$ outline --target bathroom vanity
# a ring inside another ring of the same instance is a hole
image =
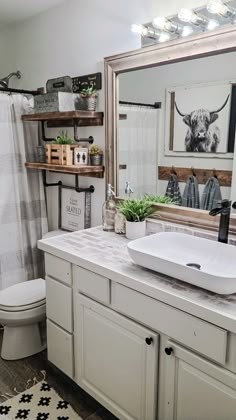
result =
[[[47,313],[48,359],[78,384],[82,388],[120,419],[155,420],[192,420],[235,420],[236,416],[236,295],[221,296],[182,282],[142,268],[132,263],[127,250],[128,240],[113,233],[103,232],[99,227],[67,234],[49,239],[39,241],[39,248],[45,252],[45,259],[47,294]]]

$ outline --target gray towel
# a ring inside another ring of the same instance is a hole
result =
[[[182,206],[187,207],[195,208],[199,208],[200,204],[199,193],[198,184],[196,176],[192,175],[188,177],[184,191],[182,201]]]
[[[165,196],[171,198],[174,202],[174,204],[181,206],[182,202],[182,199],[180,191],[178,179],[176,175],[174,174],[172,174],[168,182],[167,188],[166,191]]]
[[[204,188],[204,189],[201,200],[201,209],[208,210],[210,210],[218,206],[218,201],[222,201],[222,198],[219,181],[216,177],[212,176],[208,180]]]

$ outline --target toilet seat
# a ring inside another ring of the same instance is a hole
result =
[[[38,279],[32,280],[20,283],[9,287],[5,289],[0,292],[0,311],[9,312],[14,312],[25,311],[36,308],[40,306],[45,305],[46,299],[46,295],[45,280],[40,278]]]

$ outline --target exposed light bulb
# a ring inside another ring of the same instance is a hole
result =
[[[178,16],[178,17],[181,21],[186,22],[193,22],[194,20],[194,16],[195,14],[191,9],[183,8],[179,11]]]
[[[236,9],[227,5],[220,0],[210,0],[207,5],[207,9],[209,13],[216,14],[226,18],[235,18],[236,14]]]
[[[214,20],[210,20],[208,23],[207,28],[209,30],[214,30],[218,25],[219,27],[219,23],[218,22]]]
[[[165,29],[166,23],[167,23],[167,19],[164,17],[158,17],[154,18],[152,22],[153,26],[162,30]]]
[[[147,28],[146,29],[143,25],[139,24],[132,24],[131,26],[131,30],[133,33],[137,33],[143,35],[143,34]]]
[[[184,26],[181,34],[182,37],[186,37],[192,34],[193,33],[193,29],[189,26]]]
[[[167,33],[162,33],[159,37],[158,41],[161,43],[164,42],[168,41],[170,39],[170,35]]]

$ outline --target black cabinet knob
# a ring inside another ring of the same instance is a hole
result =
[[[171,355],[172,351],[173,353],[173,348],[170,347],[166,347],[165,350],[165,352],[168,356]]]
[[[147,345],[151,345],[153,341],[153,338],[151,337],[147,337],[145,340]]]

